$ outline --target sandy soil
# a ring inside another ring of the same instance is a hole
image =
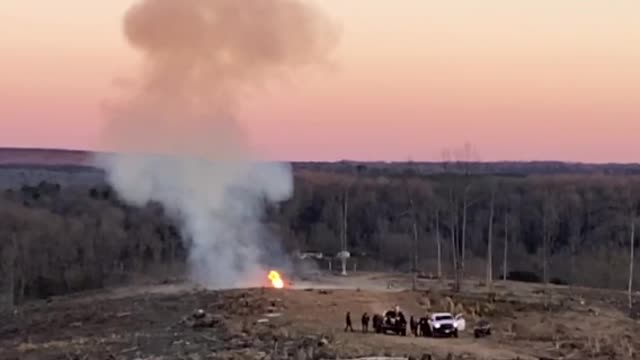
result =
[[[427,353],[435,358],[494,359],[588,359],[631,359],[636,348],[640,350],[639,325],[620,311],[617,305],[625,299],[621,294],[579,289],[570,294],[567,288],[554,287],[550,297],[543,294],[541,287],[515,283],[498,283],[495,288],[496,299],[492,302],[478,282],[466,282],[462,294],[450,294],[447,283],[421,279],[417,292],[405,290],[410,283],[408,278],[391,274],[358,274],[345,277],[326,275],[308,282],[296,282],[288,289],[238,289],[219,291],[199,290],[185,283],[123,288],[59,298],[28,304],[13,312],[0,314],[0,359],[208,359],[355,358],[369,356],[421,357]],[[408,336],[384,335],[360,332],[360,316],[364,311],[370,314],[382,312],[398,304],[407,315],[420,316],[429,311],[455,310],[466,314],[467,330],[457,339],[438,339]],[[490,337],[475,339],[470,328],[481,318],[491,321],[495,332]],[[215,321],[212,327],[194,328],[190,316],[196,309],[203,309]],[[351,311],[356,332],[343,332],[346,311]]]

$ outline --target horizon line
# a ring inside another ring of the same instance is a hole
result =
[[[489,160],[471,160],[467,161],[463,160],[451,160],[447,161],[443,160],[359,160],[343,158],[345,159],[325,160],[259,160],[265,162],[290,163],[350,163],[373,164],[377,163],[392,164],[409,164],[413,163],[420,164],[443,164],[447,163],[458,164],[486,164],[509,163],[527,163],[531,164],[540,163],[555,163],[575,165],[594,165],[603,166],[610,165],[635,166],[640,166],[640,162],[627,162],[609,161],[603,162],[591,161],[563,160]],[[115,154],[118,152],[93,150],[77,148],[61,148],[28,146],[0,146],[0,152],[7,151],[59,152],[77,153],[92,154]]]

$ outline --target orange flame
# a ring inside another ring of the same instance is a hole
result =
[[[269,272],[268,277],[272,284],[274,288],[280,289],[284,287],[284,283],[280,275],[277,271],[273,270]]]

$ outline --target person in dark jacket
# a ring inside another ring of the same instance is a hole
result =
[[[379,332],[379,329],[382,324],[383,320],[382,316],[379,314],[375,314],[372,319],[372,327],[375,332]]]
[[[346,320],[346,326],[344,331],[347,332],[349,329],[352,333],[354,331],[352,326],[351,315],[350,317],[350,312],[347,312],[345,322]]]
[[[418,324],[416,320],[415,320],[413,316],[411,316],[410,319],[410,327],[411,333],[415,336],[417,336],[417,328]]]
[[[365,312],[362,316],[361,322],[362,326],[362,332],[368,332],[368,327],[370,319],[369,315]]]

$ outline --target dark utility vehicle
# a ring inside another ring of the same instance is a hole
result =
[[[373,326],[376,333],[382,333],[391,332],[398,335],[406,336],[407,328],[407,323],[406,319],[404,315],[401,311],[390,310],[385,312],[384,316],[379,315],[375,315],[373,319]]]
[[[485,320],[480,320],[476,325],[474,328],[474,337],[479,338],[491,335],[491,326],[489,322]]]

